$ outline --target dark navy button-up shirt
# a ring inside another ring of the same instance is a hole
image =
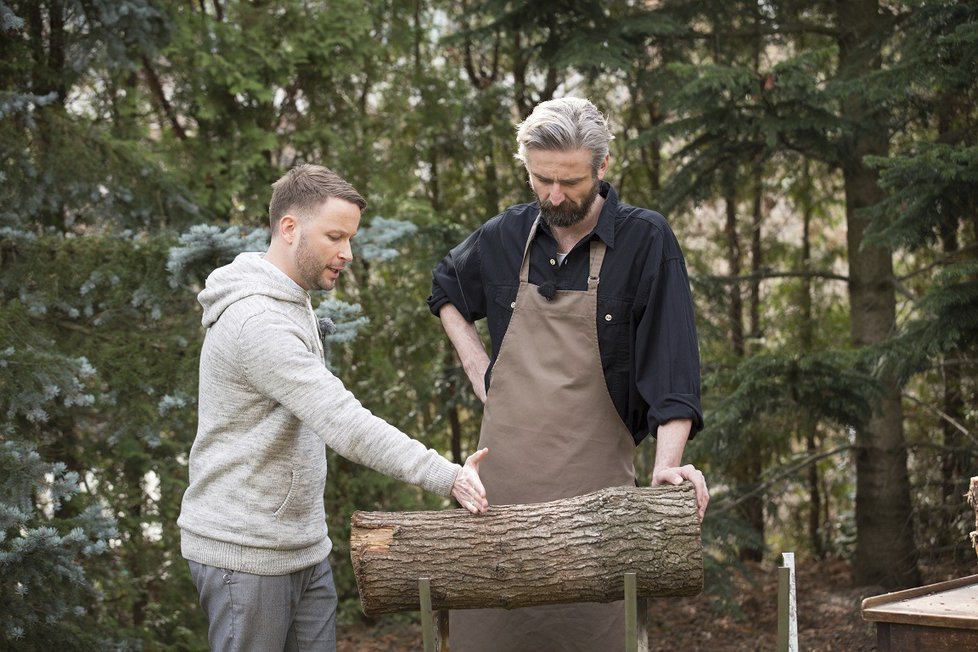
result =
[[[601,361],[609,394],[618,412],[637,443],[671,419],[692,419],[692,435],[702,428],[699,359],[691,293],[681,248],[664,217],[657,212],[620,203],[614,188],[601,181],[600,192],[605,199],[595,230],[570,251],[562,264],[557,264],[557,243],[546,223],[541,223],[530,249],[529,282],[536,285],[554,284],[557,290],[587,290],[590,240],[597,237],[608,246],[598,284],[598,313],[595,317]],[[445,303],[452,303],[469,322],[486,317],[492,346],[491,360],[494,364],[511,317],[518,287],[524,245],[539,211],[538,202],[516,205],[488,221],[454,249],[435,267],[429,307],[436,316]]]

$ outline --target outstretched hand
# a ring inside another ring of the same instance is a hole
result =
[[[488,448],[484,448],[469,456],[464,465],[458,473],[452,488],[452,495],[459,503],[463,507],[475,514],[487,512],[489,505],[485,490],[478,473],[479,464],[488,454]]]
[[[652,475],[651,486],[667,484],[678,485],[687,480],[692,482],[695,490],[698,516],[702,522],[709,502],[709,493],[703,473],[690,464],[680,467],[671,467],[655,470]]]

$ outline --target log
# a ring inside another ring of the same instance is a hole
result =
[[[968,502],[975,511],[975,530],[970,533],[971,546],[975,548],[976,554],[978,554],[978,476],[971,478],[969,491],[967,495]]]
[[[610,488],[573,498],[534,504],[492,506],[487,514],[474,515],[464,510],[405,512],[355,512],[352,517],[351,556],[364,614],[369,615],[419,609],[419,578],[430,578],[432,609],[509,608],[569,602],[610,602],[624,598],[624,573],[636,572],[638,597],[691,596],[703,591],[702,543],[692,484],[674,486]]]

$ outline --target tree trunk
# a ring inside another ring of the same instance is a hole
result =
[[[433,609],[490,607],[503,608],[574,602],[608,602],[623,599],[624,573],[636,572],[639,597],[698,595],[703,586],[702,547],[693,487],[688,483],[678,486],[611,488],[572,498],[537,504],[493,506],[487,514],[475,516],[464,510],[391,513],[355,512],[352,517],[351,558],[365,615],[419,609],[419,578],[430,578]]]
[[[881,379],[881,396],[866,427],[856,435],[856,546],[853,566],[856,585],[878,584],[889,590],[918,585],[920,580],[915,543],[900,390],[895,378],[885,377]],[[871,112],[874,108],[869,100],[854,93],[842,101],[842,118],[855,128],[843,166],[846,203],[851,329],[854,346],[869,347],[887,340],[896,330],[895,295],[891,252],[882,246],[864,246],[864,236],[870,220],[861,211],[880,202],[885,197],[878,184],[876,172],[865,165],[864,158],[869,155],[885,156],[888,151],[888,134]],[[877,0],[851,0],[838,3],[838,24],[844,28],[839,38],[839,77],[854,80],[879,70],[882,19]]]
[[[944,514],[941,524],[942,532],[942,539],[950,538],[952,545],[957,544],[957,522],[960,496],[966,482],[971,454],[971,446],[957,425],[964,422],[966,409],[963,390],[961,365],[947,364],[946,357],[942,362],[943,382],[943,410],[945,417],[941,422],[943,436],[942,467]],[[959,250],[956,235],[957,220],[952,224],[948,224],[942,229],[941,236],[944,254],[952,254]],[[959,557],[965,551],[958,549],[955,556]]]
[[[763,492],[743,500],[737,511],[750,528],[753,538],[740,546],[739,555],[742,560],[759,561],[763,559],[765,538],[764,499]],[[737,199],[733,169],[730,170],[725,183],[724,201],[726,220],[724,230],[726,241],[729,273],[732,278],[740,277],[743,267],[743,257],[737,225]],[[754,484],[761,477],[762,463],[758,446],[754,444],[755,430],[742,433],[743,443],[732,466],[734,478],[738,486],[746,488]],[[742,288],[739,283],[731,283],[728,307],[728,319],[731,347],[738,363],[742,362],[746,356],[744,333]]]
[[[724,231],[726,239],[729,273],[731,277],[736,278],[741,275],[742,267],[742,258],[740,242],[737,227],[736,193],[731,179],[728,184],[724,197],[726,218]],[[743,318],[743,306],[742,291],[739,283],[731,283],[728,307],[728,318],[731,346],[738,360],[743,359],[745,352]]]
[[[808,527],[813,553],[817,559],[825,559],[826,553],[821,528],[821,510],[822,500],[818,464],[813,462],[808,469],[809,509]],[[810,161],[805,158],[802,169],[802,258],[800,267],[802,272],[812,272],[811,249],[811,224],[814,204]],[[812,278],[806,275],[801,278],[799,302],[800,310],[799,337],[801,350],[807,355],[814,349],[814,322],[812,284]],[[818,421],[807,414],[799,423],[799,433],[805,441],[809,455],[814,455],[818,449]]]
[[[763,335],[763,328],[761,322],[760,274],[763,267],[762,231],[764,218],[764,201],[763,170],[759,165],[754,182],[755,183],[752,213],[751,232],[751,273],[753,277],[750,283],[749,318],[748,338],[752,342],[751,353],[762,350],[760,342]]]

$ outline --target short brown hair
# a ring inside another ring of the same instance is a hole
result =
[[[316,207],[333,197],[345,200],[358,206],[362,212],[367,203],[354,187],[330,169],[323,166],[311,164],[301,164],[291,169],[272,185],[272,195],[269,207],[269,226],[274,230],[281,217],[291,212],[303,213]]]

